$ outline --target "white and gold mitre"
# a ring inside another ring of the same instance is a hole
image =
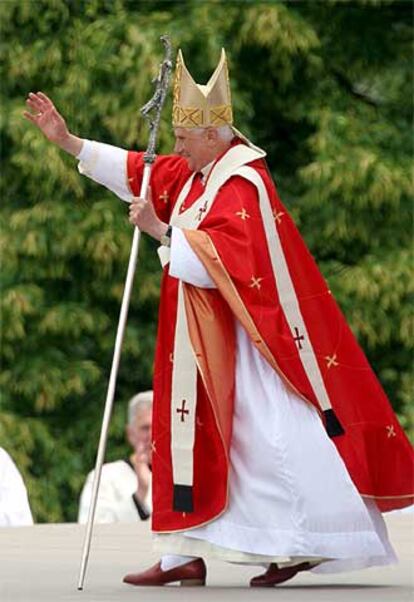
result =
[[[173,126],[186,128],[207,127],[218,127],[232,124],[233,120],[227,61],[224,49],[222,49],[221,58],[207,85],[196,84],[186,67],[181,50],[178,51],[173,94]]]

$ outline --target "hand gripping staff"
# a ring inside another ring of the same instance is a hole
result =
[[[78,590],[82,590],[84,581],[89,554],[98,492],[104,458],[118,370],[132,287],[137,261],[140,236],[140,230],[135,226],[120,314],[110,375],[95,467],[91,502],[89,510],[78,584]],[[163,61],[160,65],[158,76],[154,81],[155,85],[155,91],[152,98],[141,108],[140,113],[148,120],[150,133],[147,149],[144,155],[144,167],[142,183],[139,197],[146,198],[148,190],[152,165],[156,158],[155,149],[161,113],[168,88],[172,68],[171,55],[171,44],[167,35],[160,37],[165,49],[165,56]],[[153,111],[153,119],[148,115]]]

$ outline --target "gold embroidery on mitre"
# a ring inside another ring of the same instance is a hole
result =
[[[233,122],[232,113],[232,109],[230,105],[220,105],[222,106],[217,106],[210,109],[210,122],[212,126],[217,127],[231,123]]]
[[[185,64],[181,50],[178,51],[173,92],[173,126],[186,128],[205,127],[218,127],[232,124],[233,120],[227,61],[225,52],[223,48],[220,60],[212,76],[206,85],[197,84],[190,74]]]
[[[203,123],[203,111],[196,107],[185,107],[185,108],[177,106],[176,111],[176,118],[180,125],[179,127],[186,127],[190,128],[195,127],[202,127]]]
[[[178,108],[179,102],[180,90],[182,74],[182,63],[180,59],[180,50],[177,57],[174,84],[173,89],[173,111]]]

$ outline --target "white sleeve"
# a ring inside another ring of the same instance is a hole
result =
[[[192,249],[186,239],[184,234],[180,228],[174,227],[172,230],[169,271],[169,275],[179,279],[185,282],[201,288],[216,288],[216,286],[210,277],[204,266]]]
[[[33,520],[29,504],[26,488],[22,477],[12,459],[5,450],[0,447],[0,526],[22,526],[33,525]]]
[[[127,202],[131,202],[133,196],[128,186],[127,177],[127,159],[128,153],[126,150],[106,144],[88,140],[84,140],[81,151],[76,158],[79,160],[78,169],[80,173],[87,176],[96,182],[103,185],[117,195],[118,197]]]
[[[116,521],[116,517],[114,511],[113,512],[114,503],[111,484],[107,482],[107,481],[104,469],[101,474],[101,479],[98,494],[94,519],[96,523],[111,523]],[[87,523],[89,513],[89,509],[92,499],[92,495],[94,475],[94,471],[91,471],[88,475],[81,493],[78,516],[78,523],[83,524]]]

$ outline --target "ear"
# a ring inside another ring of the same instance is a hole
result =
[[[206,129],[206,135],[207,143],[211,146],[215,146],[217,143],[219,139],[219,135],[217,129],[210,127]]]

